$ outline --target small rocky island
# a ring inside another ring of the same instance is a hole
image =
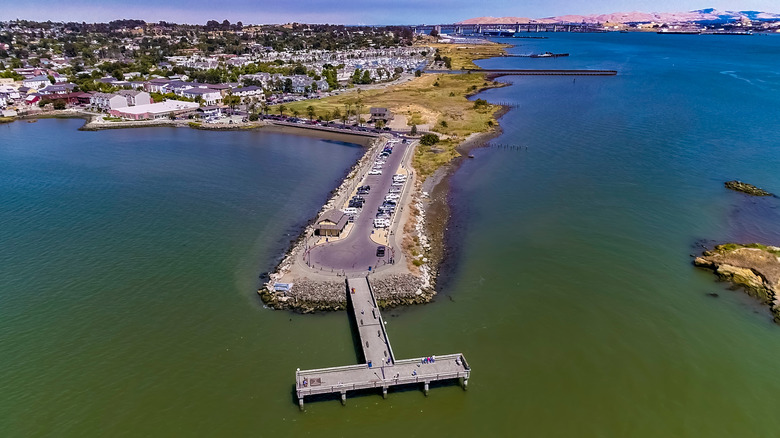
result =
[[[696,266],[713,270],[721,279],[729,281],[738,286],[743,287],[748,294],[757,298],[769,306],[774,316],[774,321],[780,325],[780,298],[778,294],[780,290],[780,247],[752,244],[745,245],[731,243],[716,246],[713,250],[705,252],[693,261]]]
[[[773,194],[757,187],[753,185],[736,180],[724,182],[726,188],[736,191],[742,192],[750,195],[757,196],[774,196]]]

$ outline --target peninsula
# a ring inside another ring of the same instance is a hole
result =
[[[307,313],[322,310],[339,310],[347,306],[343,283],[346,277],[371,275],[371,288],[380,307],[429,302],[434,297],[438,264],[443,256],[443,236],[447,213],[430,196],[445,176],[451,162],[462,155],[458,150],[465,144],[475,145],[498,132],[498,119],[502,108],[480,99],[471,102],[468,97],[484,89],[503,86],[480,73],[463,74],[425,73],[403,82],[380,88],[358,89],[314,101],[299,102],[271,107],[270,112],[279,112],[281,118],[287,112],[307,113],[310,119],[339,117],[361,126],[370,123],[388,128],[390,133],[403,133],[402,138],[389,134],[380,134],[311,224],[302,234],[259,292],[265,303],[272,308],[289,309]],[[460,46],[433,44],[432,68],[476,68],[473,60],[501,54],[506,46],[495,44]]]
[[[713,270],[720,278],[742,288],[750,295],[755,297],[770,308],[776,323],[780,324],[780,260],[780,247],[757,244],[731,244],[717,245],[713,250],[705,251],[702,256],[696,258],[693,263],[699,267]]]

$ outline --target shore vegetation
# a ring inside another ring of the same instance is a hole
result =
[[[397,116],[405,118],[406,122],[403,128],[416,133],[435,133],[441,139],[437,143],[419,147],[414,158],[414,164],[423,180],[438,168],[459,155],[455,148],[471,134],[489,131],[497,123],[495,117],[501,106],[487,103],[475,106],[467,97],[482,89],[504,86],[500,83],[487,80],[484,74],[473,73],[469,74],[425,74],[409,82],[390,86],[382,89],[366,90],[324,98],[320,100],[289,103],[271,108],[269,112],[307,114],[325,120],[334,120],[334,114],[338,114],[343,122],[357,123],[359,119],[367,120],[370,107],[387,107]]]

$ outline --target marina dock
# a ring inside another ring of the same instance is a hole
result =
[[[427,396],[430,382],[448,380],[459,380],[466,390],[471,369],[462,354],[437,355],[423,358],[396,360],[386,330],[382,317],[368,279],[364,277],[346,279],[346,286],[351,306],[351,313],[357,328],[364,360],[361,364],[336,367],[296,371],[296,390],[299,406],[303,409],[305,397],[326,394],[340,394],[342,403],[346,402],[347,391],[365,390],[374,388],[381,389],[385,398],[389,387],[416,384],[421,385]]]

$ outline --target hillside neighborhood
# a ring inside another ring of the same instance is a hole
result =
[[[193,116],[192,109],[207,108],[194,115],[233,113],[247,118],[262,113],[270,105],[326,96],[352,87],[393,81],[422,69],[433,59],[433,49],[412,45],[413,34],[406,28],[373,28],[297,25],[244,27],[240,24],[210,22],[205,26],[178,25],[166,23],[149,24],[134,20],[124,20],[107,24],[41,23],[21,21],[0,23],[0,109],[4,118],[72,108],[105,114],[109,117],[134,120],[174,117],[183,113]]]

